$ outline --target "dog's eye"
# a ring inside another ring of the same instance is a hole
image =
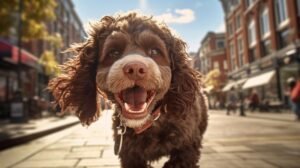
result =
[[[120,57],[121,53],[120,51],[116,50],[111,50],[108,54],[108,56],[112,58],[116,58]]]
[[[161,54],[160,50],[156,48],[151,48],[148,52],[149,56],[154,57],[152,56],[157,56]]]

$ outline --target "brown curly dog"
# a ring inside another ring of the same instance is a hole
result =
[[[97,119],[100,115],[100,97],[108,99],[115,104],[114,122],[113,126],[116,152],[118,153],[123,168],[146,168],[151,162],[156,161],[163,156],[169,156],[169,160],[165,163],[164,168],[194,168],[198,167],[202,137],[207,125],[207,109],[206,100],[202,92],[201,75],[189,66],[189,59],[186,49],[186,44],[180,39],[172,34],[168,27],[150,17],[144,16],[132,12],[114,17],[106,16],[99,21],[92,24],[88,39],[84,42],[71,47],[70,51],[75,53],[74,57],[63,65],[62,74],[50,81],[49,88],[62,109],[71,108],[75,110],[77,115],[83,124],[88,125]]]

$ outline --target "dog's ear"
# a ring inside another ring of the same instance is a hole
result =
[[[170,59],[171,61],[172,77],[170,89],[166,95],[166,100],[169,101],[164,103],[169,105],[166,110],[177,113],[181,115],[187,115],[184,113],[188,112],[196,99],[197,93],[198,95],[202,84],[201,83],[201,79],[202,77],[200,73],[193,69],[189,64],[190,58],[186,51],[186,43],[181,40],[181,39],[177,37],[172,38],[171,46],[169,50]]]
[[[88,125],[94,121],[100,116],[99,99],[99,91],[96,84],[96,76],[98,63],[99,51],[103,42],[107,36],[110,32],[110,25],[114,22],[114,18],[110,17],[104,17],[98,22],[91,24],[91,28],[88,39],[84,42],[73,45],[67,52],[72,52],[76,55],[64,64],[61,68],[62,72],[59,76],[52,79],[48,84],[48,88],[53,94],[57,103],[59,104],[63,111],[72,109],[79,118],[83,125]]]

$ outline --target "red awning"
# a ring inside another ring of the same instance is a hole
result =
[[[19,48],[18,47],[3,41],[0,41],[0,58],[1,58],[12,63],[17,64],[18,62],[18,57],[19,59],[18,53]],[[24,64],[34,67],[38,62],[38,58],[33,55],[25,50],[22,49],[21,52],[21,63]]]

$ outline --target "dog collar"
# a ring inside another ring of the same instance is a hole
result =
[[[158,120],[161,114],[160,108],[161,110],[161,106],[159,106],[155,111],[151,113],[151,115],[147,121],[142,126],[134,128],[135,133],[138,134],[142,133],[143,132],[149,128],[153,125],[154,121]]]

